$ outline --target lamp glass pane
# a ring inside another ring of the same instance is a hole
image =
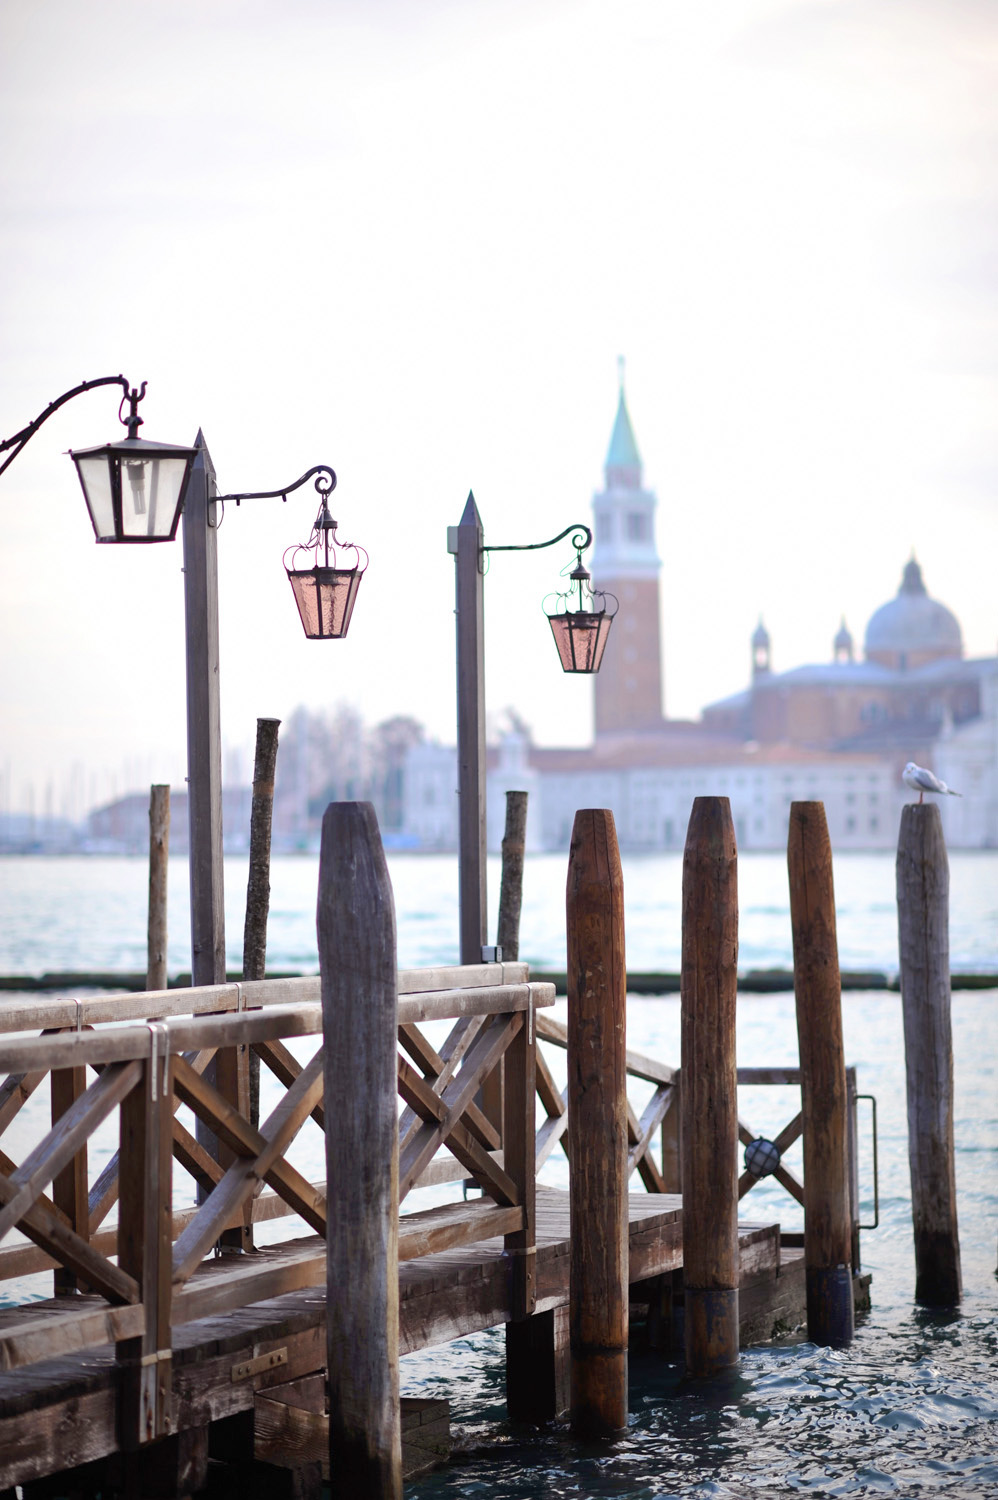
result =
[[[123,539],[145,540],[168,539],[173,531],[177,508],[188,467],[188,460],[183,457],[161,456],[128,458],[120,462],[121,484],[121,527]]]
[[[102,453],[91,456],[73,456],[78,472],[97,540],[114,540],[115,534],[111,478],[111,473],[106,455]]]
[[[359,569],[339,569],[316,567],[308,570],[287,570],[292,587],[305,633],[309,639],[341,639],[347,634],[362,573]]]
[[[579,673],[595,673],[599,669],[613,617],[602,612],[593,614],[585,611],[577,611],[549,617],[553,635],[563,671]]]

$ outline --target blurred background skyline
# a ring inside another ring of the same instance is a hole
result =
[[[222,725],[229,766],[249,776],[256,717],[352,705],[369,724],[405,713],[445,742],[454,740],[453,564],[445,540],[473,488],[490,543],[540,541],[591,514],[616,408],[619,355],[647,485],[658,492],[666,714],[683,718],[748,681],[750,633],[763,615],[777,669],[828,658],[843,614],[858,641],[872,611],[895,593],[913,549],[930,592],[960,618],[967,656],[995,653],[997,309],[998,22],[984,0],[726,0],[682,10],[640,0],[377,0],[196,3],[9,0],[0,13],[0,438],[11,435],[78,381],[120,372],[148,385],[143,436],[188,443],[202,427],[224,492],[280,487],[319,461],[336,468],[339,532],[372,556],[345,643],[307,643],[280,562],[287,545],[306,539],[316,510],[310,492],[228,508],[219,535]],[[47,423],[0,482],[0,798],[8,810],[67,811],[185,774],[183,577],[181,547],[96,548],[68,450],[117,436],[115,391],[83,395]],[[513,705],[541,744],[585,744],[591,736],[591,687],[559,672],[540,607],[568,553],[492,557],[486,589],[487,706],[495,714]]]

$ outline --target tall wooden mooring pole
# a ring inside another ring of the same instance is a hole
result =
[[[855,1328],[851,1265],[853,1230],[850,1203],[848,1100],[841,1013],[841,995],[831,846],[822,802],[794,802],[789,815],[788,863],[797,1021],[802,1084],[806,1285],[808,1337],[819,1345],[842,1346],[850,1342]]]
[[[961,1299],[962,1283],[957,1217],[953,1113],[953,1066],[948,924],[949,868],[939,806],[913,803],[903,807],[896,864],[900,970],[906,1066],[909,1149],[916,1270],[915,1299],[930,1306],[952,1306]]]
[[[576,1435],[586,1438],[608,1438],[626,1430],[628,1367],[628,1240],[626,1078],[626,974],[624,940],[623,882],[613,816],[607,809],[576,812],[570,850],[567,889],[568,997],[568,1076],[571,1243],[569,1310],[571,1355],[571,1424]]]
[[[738,1197],[737,1147],[738,1135],[735,1035],[738,935],[737,852],[728,798],[698,797],[693,802],[683,859],[681,1016],[683,1248],[686,1370],[693,1377],[709,1376],[737,1362],[739,1346],[737,1201]]]

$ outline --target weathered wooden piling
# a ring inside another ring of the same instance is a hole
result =
[[[167,886],[170,822],[170,786],[158,784],[151,786],[149,816],[150,827],[146,989],[161,990],[167,987],[167,953],[168,935],[167,912]]]
[[[335,1110],[336,1128],[326,1132],[327,1201],[332,1205],[327,1228],[327,1341],[331,1494],[357,1500],[402,1500],[398,1357],[398,1256],[397,983],[395,917],[392,891],[374,809],[369,803],[341,803],[328,806],[322,824],[317,921],[323,1016],[325,1098]]]
[[[501,948],[504,961],[517,961],[519,951],[519,931],[522,897],[528,792],[509,789],[506,793],[506,820],[502,848],[502,866],[498,918],[497,944]]]
[[[821,802],[793,802],[789,815],[788,863],[797,1021],[802,1089],[806,1284],[808,1337],[819,1345],[843,1346],[851,1341],[855,1325],[852,1283],[852,1220],[850,1204],[848,1097],[843,1039],[832,856],[824,807]]]
[[[626,1075],[626,979],[622,874],[613,816],[609,810],[580,810],[575,817],[570,851],[567,890],[568,1018],[568,1097],[570,1128],[571,1263],[570,1268],[571,1418],[573,1431],[581,1437],[606,1438],[624,1431],[627,1421],[628,1251]]]
[[[267,931],[269,914],[271,837],[279,719],[258,718],[257,722],[250,830],[249,863],[243,943],[243,979],[256,980],[265,978]]]
[[[956,1198],[953,1116],[953,1070],[948,925],[949,870],[939,806],[913,803],[903,807],[896,863],[900,969],[906,1063],[909,1149],[916,1270],[915,1299],[930,1306],[952,1306],[960,1300],[962,1288]]]
[[[699,796],[693,803],[683,860],[681,1022],[683,1245],[686,1368],[689,1376],[709,1376],[737,1362],[739,1344],[737,1204],[738,1200],[737,1140],[738,1135],[735,1033],[738,934],[737,851],[728,798]]]
[[[243,980],[264,980],[266,972],[266,951],[270,893],[270,861],[275,775],[280,719],[258,718],[257,723],[250,828],[249,862],[243,944]],[[251,1124],[259,1124],[260,1058],[252,1052],[249,1059],[249,1095]]]

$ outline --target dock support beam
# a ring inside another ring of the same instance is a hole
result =
[[[570,851],[567,890],[568,1022],[567,1026],[571,1237],[570,1287],[571,1419],[574,1434],[588,1439],[618,1436],[627,1426],[628,1262],[625,968],[623,883],[613,815],[608,809],[576,812]]]
[[[960,1301],[962,1289],[956,1198],[953,1121],[953,1071],[948,926],[949,868],[939,808],[934,804],[907,804],[902,812],[896,867],[901,988],[906,1062],[909,1148],[916,1269],[915,1299],[929,1306],[952,1306]]]
[[[709,1376],[737,1362],[739,1346],[737,1202],[738,1198],[737,1144],[738,1136],[735,1036],[738,932],[737,851],[728,798],[699,797],[694,800],[684,852],[682,900],[681,1059],[681,1124],[686,1372],[693,1377]]]
[[[337,1124],[326,1132],[327,1200],[331,1206],[327,1235],[327,1352],[331,1493],[354,1500],[401,1500],[401,1427],[399,1393],[397,1027],[398,989],[393,895],[374,809],[370,803],[333,803],[327,808],[322,825],[317,922],[323,1016],[325,1098]]]
[[[821,802],[793,802],[789,815],[788,863],[797,1021],[802,1084],[807,1335],[815,1344],[840,1347],[852,1341],[854,1325],[848,1131],[848,1102],[842,1026],[832,855],[824,807]]]

